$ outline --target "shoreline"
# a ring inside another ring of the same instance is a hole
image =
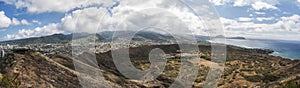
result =
[[[276,57],[279,57],[284,59],[293,60],[300,60],[300,59],[297,59],[284,56],[278,54],[281,54],[279,52],[272,49],[263,48],[259,48],[247,47],[238,46],[234,45],[229,45],[232,46],[248,49],[256,49],[265,50],[269,50],[274,51],[268,54],[268,55]],[[230,44],[225,44],[228,45]]]
[[[272,49],[262,48],[250,48],[238,46],[232,45],[232,46],[244,48],[249,49],[257,49],[266,50],[270,50],[274,51],[270,53],[267,55],[278,57],[280,57],[284,59],[295,60],[300,60],[300,57],[299,59],[287,57],[279,54],[281,53],[277,51]]]
[[[259,49],[266,50],[264,49],[270,50],[274,51],[273,52],[267,55],[275,56],[278,57],[276,56],[283,58],[293,60],[300,60],[300,58],[295,57],[287,55],[283,54],[285,53],[280,53],[279,51],[272,49],[264,47],[251,47],[246,45],[238,44],[230,43],[226,41],[224,42],[220,42],[213,40],[211,40],[207,41],[213,44],[214,43],[218,44],[222,44],[234,46],[248,49]],[[229,39],[232,40],[237,40],[235,39]]]

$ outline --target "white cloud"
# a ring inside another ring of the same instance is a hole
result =
[[[282,22],[284,27],[285,27],[287,31],[291,31],[300,32],[300,16],[295,14],[289,17],[281,17],[281,20],[278,22]]]
[[[13,34],[9,34],[5,36],[5,39],[9,40],[12,39],[18,39],[25,38],[34,37],[43,36],[55,34],[59,33],[63,33],[63,30],[56,29],[58,28],[58,24],[49,24],[49,25],[42,27],[38,27],[32,30],[30,29],[22,29],[18,31],[18,33]]]
[[[10,26],[11,25],[11,21],[9,17],[6,16],[4,11],[0,11],[0,28],[5,28]]]
[[[23,19],[20,21],[16,18],[12,18],[11,22],[12,20],[12,25],[16,26],[19,25],[29,25],[32,24],[27,21],[28,20]]]
[[[257,17],[256,20],[261,21],[269,21],[274,19],[274,17]]]
[[[32,20],[32,24],[33,23],[40,25],[43,23],[37,20]]]
[[[179,26],[184,22],[187,28],[200,34],[205,35],[203,28],[202,24],[199,20],[194,14],[189,12],[184,8],[175,8],[171,6],[175,4],[181,5],[175,2],[167,2],[159,0],[150,1],[132,0],[127,2],[122,0],[120,6],[116,7],[111,11],[112,15],[108,14],[104,14],[108,10],[105,8],[99,8],[91,6],[93,5],[99,5],[103,3],[109,3],[104,5],[110,6],[113,2],[107,2],[103,0],[95,0],[87,3],[83,0],[14,0],[4,0],[6,3],[15,5],[18,8],[27,8],[27,11],[32,13],[53,12],[65,12],[72,11],[71,13],[67,14],[62,18],[60,23],[53,23],[42,27],[38,27],[33,29],[21,29],[18,33],[14,34],[10,34],[5,37],[8,39],[16,39],[49,35],[59,33],[69,33],[74,31],[81,32],[87,32],[94,33],[97,28],[99,27],[106,30],[120,30],[122,29],[110,29],[118,25],[122,27],[130,29],[138,28],[139,26],[148,25],[171,26],[176,28],[168,31],[176,31],[180,32],[185,33],[186,30],[182,30],[183,27]],[[220,18],[224,25],[226,32],[228,36],[240,36],[260,38],[271,38],[270,35],[272,35],[272,38],[291,38],[295,36],[300,33],[300,26],[299,15],[292,15],[294,16],[280,18],[279,21],[271,24],[259,24],[250,21],[256,20],[260,21],[271,20],[275,18],[250,18],[242,17],[237,20],[228,19],[224,18]],[[254,10],[271,9],[279,9],[275,6],[279,3],[275,0],[209,0],[216,5],[220,5],[231,4],[234,6],[251,6]],[[149,9],[159,7],[163,8],[167,7],[164,12],[150,10],[147,14],[139,13],[133,13],[136,11],[144,12],[147,11],[145,7]],[[13,24],[30,24],[28,21],[24,20],[19,21],[19,20],[13,18],[12,21]],[[206,6],[199,8],[197,12],[203,12],[200,10],[207,10]],[[37,24],[41,24],[38,20],[33,20],[30,22]],[[263,12],[254,12],[257,14],[266,14]],[[157,22],[161,22],[163,24],[157,24]],[[76,10],[74,8],[83,8]],[[99,26],[97,22],[101,22]]]
[[[267,13],[264,12],[255,12],[256,14],[263,15]]]
[[[75,8],[82,8],[91,6],[96,5],[111,5],[113,2],[113,0],[0,0],[0,1],[4,1],[5,3],[15,5],[17,9],[24,8],[26,8],[28,12],[34,13],[51,12],[66,12],[71,10]]]
[[[236,0],[233,2],[233,6],[245,6],[249,5],[254,2],[256,1],[252,0]]]
[[[182,29],[189,29],[193,31],[198,31],[194,33],[203,33],[203,24],[195,14],[191,12],[184,6],[179,5],[185,5],[175,2],[176,1],[169,2],[157,0],[158,1],[148,1],[132,0],[130,1],[125,1],[121,2],[120,6],[116,7],[111,11],[112,15],[107,14],[103,14],[100,12],[107,12],[107,10],[102,8],[87,8],[80,10],[75,11],[70,14],[66,16],[62,19],[62,29],[67,31],[71,31],[75,29],[80,29],[76,32],[90,32],[95,33],[94,29],[100,28],[106,30],[100,30],[98,31],[116,30],[120,30],[129,29],[134,30],[141,29],[137,27],[142,27],[146,25],[151,26],[151,25],[168,27],[169,26],[175,27],[172,29],[164,29],[171,31],[179,33],[186,33],[187,31]],[[112,28],[117,25],[122,25],[120,26],[125,28]],[[182,28],[184,23],[188,28]],[[167,8],[165,9],[151,9],[153,8]],[[78,23],[74,25],[76,18]],[[96,24],[101,21],[100,25]],[[200,13],[202,9],[198,9]],[[181,25],[180,22],[184,22]],[[86,30],[80,30],[84,28]],[[176,5],[179,7],[174,7]],[[206,8],[202,10],[207,10]],[[79,17],[78,19],[75,17]]]
[[[208,0],[211,2],[215,4],[216,5],[223,5],[228,3],[232,1],[230,0]]]
[[[93,30],[97,30],[101,25],[99,25],[99,23],[102,19],[103,22],[106,18],[111,18],[107,15],[109,14],[104,14],[108,11],[104,8],[99,8],[91,7],[93,8],[88,8],[81,10],[77,10],[73,12],[72,13],[72,14],[67,15],[63,18],[61,20],[61,26],[62,30],[64,30],[70,32],[76,31],[77,32],[83,32],[94,33],[97,32]]]
[[[258,1],[253,4],[250,5],[256,10],[267,9],[278,9],[278,8],[274,6],[264,2]]]
[[[84,32],[95,33],[95,29],[101,28],[107,30],[120,30],[123,28],[117,29],[112,29],[117,25],[121,25],[121,27],[129,29],[139,28],[139,26],[148,25],[171,26],[175,28],[169,31],[176,31],[180,32],[185,33],[186,30],[182,30],[182,27],[180,27],[181,22],[185,24],[187,28],[198,33],[202,33],[205,35],[202,24],[198,18],[192,13],[188,12],[188,9],[182,8],[175,8],[171,6],[176,2],[166,2],[158,0],[151,2],[136,0],[128,2],[124,1],[120,6],[116,7],[111,11],[112,15],[108,14],[104,14],[108,10],[105,8],[89,7],[72,11],[71,13],[67,14],[62,18],[60,23],[54,24],[50,24],[46,26],[33,29],[21,30],[15,34],[11,34],[6,36],[7,39],[15,39],[33,37],[55,34],[56,33],[69,33],[75,31],[80,32]],[[292,15],[294,16],[280,18],[278,22],[271,24],[260,24],[252,22],[254,18],[240,18],[237,20],[222,18],[221,19],[225,27],[227,35],[236,36],[254,37],[259,38],[261,37],[266,38],[271,38],[267,35],[276,35],[278,39],[282,36],[287,36],[288,33],[300,33],[300,26],[299,15]],[[235,0],[238,1],[247,1],[245,2],[236,2],[236,6],[242,6],[244,5],[251,6],[256,3],[254,6],[257,10],[262,9],[275,9],[272,6],[276,4],[275,2],[269,2],[268,5],[263,3],[262,6],[255,6],[261,4],[259,1],[257,4],[255,1],[247,0]],[[163,12],[152,10],[147,10],[153,8],[159,7],[160,6],[164,8],[167,7]],[[32,12],[38,12],[51,11],[43,8],[43,10],[39,9],[40,10],[32,10]],[[255,18],[257,20],[271,20],[271,18]],[[62,12],[70,10],[68,9],[62,9],[64,10],[50,10],[52,11],[57,11]],[[223,0],[219,2],[224,4],[228,1]],[[288,35],[290,38],[296,35]],[[158,24],[157,22],[161,22],[163,24]],[[99,26],[97,22],[101,22]],[[149,13],[142,13],[146,11]],[[143,12],[141,13],[134,13],[136,12]],[[33,21],[32,21],[32,23],[38,23]],[[145,10],[145,7],[149,8]]]
[[[251,17],[255,16],[253,14],[249,14],[250,18]]]
[[[164,29],[169,31],[175,31],[178,33],[187,33],[187,30],[181,30],[184,29],[189,29],[198,33],[204,33],[204,27],[199,19],[194,13],[190,12],[189,8],[185,7],[184,4],[175,2],[170,0],[170,2],[163,1],[157,0],[153,1],[127,0],[129,1],[122,1],[120,6],[116,7],[111,11],[112,15],[108,12],[106,8],[91,7],[75,10],[67,14],[62,18],[60,23],[47,25],[41,28],[29,29],[25,30],[25,29],[20,30],[17,34],[11,34],[6,36],[7,39],[15,39],[32,37],[41,36],[46,34],[48,35],[56,33],[72,33],[73,31],[80,32],[84,32],[93,33],[97,32],[98,27],[105,30],[98,30],[100,31],[132,29],[131,30],[139,29],[146,25],[151,26],[168,27],[172,27],[172,29]],[[206,9],[198,9],[200,13],[202,10],[208,10]],[[167,8],[165,9],[159,9],[160,8]],[[157,9],[151,9],[156,7]],[[120,26],[114,29],[118,25]],[[176,8],[173,6],[178,6]]]
[[[261,2],[269,4],[273,6],[274,5],[279,4],[279,1],[277,0],[208,0],[215,5],[225,5],[230,4],[230,5],[242,7],[243,6],[252,6],[250,5],[254,4],[258,2]]]
[[[293,15],[289,17],[281,17],[281,19],[286,20],[299,21],[300,20],[300,16],[296,14]]]
[[[12,24],[15,25],[19,25],[20,23],[20,21],[18,19],[14,18],[12,18]]]
[[[287,17],[281,17],[277,22],[270,24],[263,23],[245,22],[240,22],[235,20],[223,18],[219,19],[223,22],[226,32],[226,35],[229,36],[243,36],[251,38],[261,38],[276,39],[295,40],[299,40],[300,38],[300,16],[295,14],[296,15],[294,15]],[[271,17],[267,18],[257,18],[261,20],[265,20],[274,19]],[[271,36],[272,34],[272,38]]]
[[[21,20],[21,24],[26,25],[30,25],[30,24],[27,20],[23,19]]]
[[[249,6],[250,6],[254,9],[256,10],[267,9],[278,9],[275,5],[279,4],[279,1],[277,0],[208,0],[211,2],[215,5],[230,5],[238,7]]]
[[[17,32],[19,33],[12,34],[8,34],[5,38],[6,40],[33,37],[48,35],[54,34],[57,33],[63,33],[72,31],[73,30],[64,28],[73,25],[64,21],[69,17],[73,20],[68,20],[68,22],[75,22],[76,20],[76,16],[80,16],[83,14],[71,16],[74,14],[82,10],[88,9],[91,7],[103,7],[102,9],[110,6],[115,3],[114,2],[113,0],[0,0],[0,1],[4,1],[6,4],[10,4],[15,6],[18,9],[24,8],[30,13],[34,13],[55,12],[60,12],[64,13],[70,11],[74,12],[70,14],[63,18],[61,23],[50,23],[50,24],[43,27],[39,27],[32,29],[21,29]],[[96,24],[92,24],[96,22],[98,19],[94,16],[99,15],[96,9],[93,11],[85,12],[85,13],[82,18],[83,18],[80,22],[78,21],[79,25],[76,25],[77,27],[84,28],[80,30],[87,31],[88,28],[89,29],[95,28]],[[13,17],[14,23],[12,24],[17,25],[31,25],[32,23],[36,24],[40,24],[42,23],[36,20],[32,20],[31,23],[25,19],[19,20]],[[11,24],[11,20],[5,16],[0,17],[0,28],[3,27],[7,27]],[[1,18],[5,17],[8,19]],[[3,22],[5,21],[6,23]]]
[[[0,28],[5,28],[11,26],[24,25],[28,25],[32,24],[28,22],[28,21],[24,19],[20,21],[16,18],[13,17],[11,20],[9,17],[5,16],[5,12],[3,11],[1,11],[0,14]]]
[[[252,21],[252,18],[245,17],[241,17],[237,20],[245,22],[248,21]]]

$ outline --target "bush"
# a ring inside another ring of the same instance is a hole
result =
[[[198,77],[195,81],[197,83],[201,83],[199,82],[205,81],[203,79],[199,78]]]
[[[269,74],[265,74],[267,75],[263,75],[265,76],[261,79],[265,81],[263,82],[270,82],[275,81],[281,78],[280,77],[279,75]]]
[[[294,82],[288,82],[286,85],[285,84],[283,88],[298,88],[300,85],[298,85]]]
[[[225,69],[224,74],[224,76],[228,76],[233,73],[234,69]]]
[[[255,76],[244,76],[244,77],[247,81],[254,82],[260,82],[261,80],[261,76],[257,75],[253,75]]]
[[[204,58],[203,59],[211,61],[211,60],[212,59],[207,56],[200,56],[200,58]]]
[[[0,81],[0,87],[9,88],[18,88],[19,84],[20,85],[17,81],[16,78],[17,80],[18,76],[19,75],[12,77],[13,76],[3,75],[2,79]]]

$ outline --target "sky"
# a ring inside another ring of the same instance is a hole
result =
[[[66,34],[74,32],[75,29],[78,32],[98,32],[94,30],[100,27],[105,30],[100,31],[113,31],[117,29],[111,25],[121,25],[127,28],[133,28],[144,19],[150,20],[152,21],[146,22],[148,25],[153,24],[157,21],[162,22],[164,26],[166,24],[176,26],[181,23],[176,23],[169,21],[173,16],[168,15],[170,12],[176,18],[186,24],[186,28],[191,29],[196,34],[203,35],[201,33],[203,26],[197,17],[194,13],[208,14],[200,11],[205,8],[195,8],[197,12],[192,12],[182,9],[187,7],[176,6],[178,4],[165,0],[150,0],[146,1],[136,0],[89,0],[91,1],[83,0],[0,0],[0,41],[26,38],[44,36],[61,33]],[[209,4],[215,8],[209,10],[215,10],[223,28],[225,35],[229,37],[240,36],[248,38],[274,39],[287,40],[300,40],[300,0],[209,0]],[[145,14],[139,14],[133,12],[138,11],[143,11],[145,7],[150,7],[154,8],[159,7],[169,8],[166,10],[160,10],[166,12],[161,15],[154,15],[157,13],[163,13],[158,11],[144,11]],[[189,0],[191,1],[201,3],[206,0]],[[181,32],[182,32],[182,29],[173,29]],[[142,16],[139,15],[148,15],[152,17]],[[173,28],[183,28],[178,26]],[[99,25],[95,25],[95,23],[100,23]],[[137,24],[133,25],[134,21]],[[171,5],[175,5],[172,8]]]

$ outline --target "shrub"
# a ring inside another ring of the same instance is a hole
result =
[[[205,81],[200,78],[198,78],[194,81],[197,83],[201,83],[199,82]]]
[[[254,82],[260,82],[261,80],[261,76],[257,75],[253,75],[255,76],[244,76],[244,77],[247,81]]]
[[[264,82],[270,82],[275,81],[281,78],[280,77],[279,75],[271,74],[267,74],[263,76],[262,80],[264,80]]]
[[[286,85],[285,84],[283,88],[298,88],[300,85],[298,85],[294,82],[288,82]]]
[[[211,60],[212,59],[207,56],[200,56],[200,58],[204,58],[203,59],[211,61]]]
[[[0,81],[0,87],[11,88],[18,88],[19,84],[20,85],[17,81],[16,79],[17,79],[19,75],[12,77],[13,76],[3,75],[2,79]]]

